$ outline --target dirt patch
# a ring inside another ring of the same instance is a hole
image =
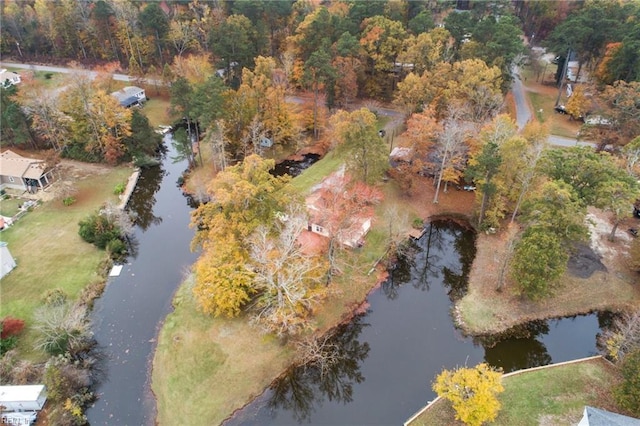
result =
[[[589,278],[594,272],[599,271],[607,272],[607,268],[602,262],[600,256],[587,244],[579,243],[574,245],[572,253],[568,261],[567,270],[574,276],[582,278]]]

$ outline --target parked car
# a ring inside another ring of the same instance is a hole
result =
[[[566,112],[566,107],[563,105],[556,105],[554,108],[554,110],[558,113],[564,114],[568,114],[567,110]]]

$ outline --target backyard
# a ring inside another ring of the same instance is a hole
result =
[[[596,358],[579,362],[548,367],[505,377],[501,380],[505,390],[498,398],[501,406],[497,419],[490,424],[498,426],[530,426],[568,424],[577,424],[582,416],[584,406],[588,405],[612,411],[619,412],[611,395],[611,388],[620,378],[614,366],[602,358]],[[454,420],[455,413],[448,401],[440,399],[407,425],[414,426],[441,425],[462,426],[462,422]]]
[[[10,316],[27,320],[26,335],[19,339],[19,350],[29,358],[37,358],[43,355],[34,352],[32,347],[36,336],[29,326],[33,324],[33,312],[42,302],[43,296],[53,289],[61,289],[70,299],[75,300],[87,286],[104,281],[100,266],[105,262],[106,254],[82,240],[78,234],[78,222],[95,211],[106,202],[118,203],[118,197],[113,193],[116,185],[127,181],[132,169],[124,166],[115,168],[98,165],[64,161],[57,172],[57,181],[42,194],[47,200],[23,216],[10,227],[1,232],[0,238],[6,242],[18,266],[1,280],[0,287],[2,298],[2,317]],[[56,190],[62,187],[62,181],[71,182],[76,191],[73,197],[75,201],[71,206],[64,205],[61,198],[56,196]],[[12,198],[4,201],[25,202],[20,198]]]

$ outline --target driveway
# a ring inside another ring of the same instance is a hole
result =
[[[514,98],[516,109],[516,122],[519,129],[522,129],[527,122],[531,120],[533,116],[531,107],[528,102],[526,95],[525,88],[518,74],[519,69],[514,66],[513,73],[514,81],[512,85],[512,91]],[[550,135],[548,139],[550,145],[559,147],[586,146],[596,148],[596,143],[589,141],[579,141],[578,139],[570,138],[554,135]]]

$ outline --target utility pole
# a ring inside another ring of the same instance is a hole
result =
[[[562,90],[566,76],[568,68],[568,65],[571,54],[571,48],[569,48],[567,54],[564,64],[560,80],[557,99],[556,100],[555,106],[558,106],[561,98]]]

